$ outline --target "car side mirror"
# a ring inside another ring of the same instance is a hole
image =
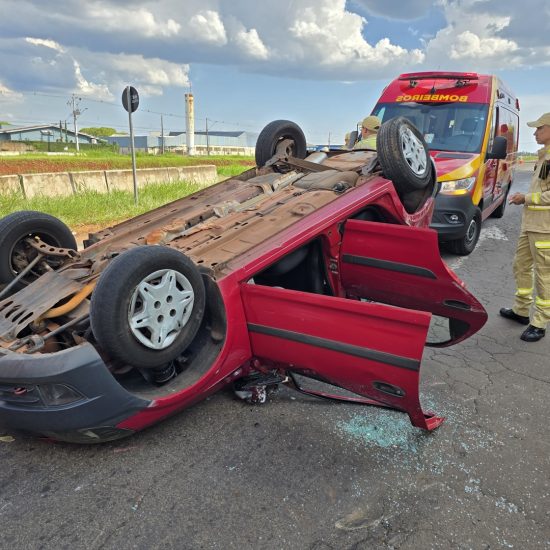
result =
[[[496,136],[493,141],[492,149],[486,153],[486,159],[505,159],[507,155],[507,139],[503,136]]]
[[[346,144],[346,148],[350,150],[351,150],[357,141],[358,137],[358,132],[359,131],[355,130],[351,132],[350,132],[348,141]]]

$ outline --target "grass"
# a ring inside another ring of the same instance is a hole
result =
[[[60,219],[73,229],[83,225],[103,225],[108,226],[158,207],[162,205],[188,195],[200,189],[200,185],[181,182],[153,184],[140,188],[138,205],[134,204],[133,192],[115,191],[108,193],[86,192],[81,194],[62,197],[36,197],[26,200],[19,195],[0,195],[0,216],[19,210],[36,210],[50,214]]]
[[[106,194],[90,191],[76,195],[51,197],[43,196],[26,199],[19,194],[0,194],[0,217],[19,210],[36,210],[50,214],[62,220],[76,232],[81,227],[90,225],[102,227],[112,225],[193,193],[200,189],[199,185],[186,182],[172,182],[174,183],[151,184],[140,188],[138,206],[134,204],[133,192],[115,191]],[[142,168],[146,167],[181,166],[203,163],[216,164],[218,173],[221,178],[233,177],[254,166],[253,157],[231,156],[189,157],[171,154],[156,156],[142,154],[137,156],[137,166]],[[69,162],[73,171],[85,170],[84,159],[107,162],[114,169],[131,167],[130,157],[114,154],[106,154],[102,151],[97,153],[89,152],[84,156],[58,158],[32,154],[2,159],[3,161],[47,158],[49,162],[58,160],[65,165]]]

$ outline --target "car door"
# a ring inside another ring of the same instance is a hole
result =
[[[438,327],[447,329],[446,336],[428,341],[426,345],[445,346],[457,343],[479,330],[488,318],[483,307],[465,287],[463,282],[449,269],[440,257],[437,234],[434,230],[407,226],[350,219],[345,223],[339,261],[340,279],[347,294],[353,297],[415,310],[430,312],[438,317]]]
[[[485,169],[483,177],[483,203],[487,209],[498,197],[501,191],[498,185],[498,176],[500,163],[498,159],[486,159],[482,158],[481,161],[485,163]],[[498,129],[500,124],[500,110],[498,106],[495,106],[493,110],[493,116],[491,124],[488,128],[490,135],[488,143],[488,151],[492,146],[493,138],[499,135]]]
[[[262,364],[326,382],[346,389],[367,399],[343,398],[319,392],[302,390],[312,395],[348,400],[356,403],[373,404],[397,409],[407,413],[413,425],[426,429],[436,428],[444,419],[423,412],[419,400],[418,388],[420,364],[431,315],[425,312],[409,310],[387,305],[261,285],[242,284],[241,292],[253,357]]]

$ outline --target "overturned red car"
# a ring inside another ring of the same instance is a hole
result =
[[[407,413],[413,425],[431,431],[444,420],[421,409],[418,390],[420,366],[424,345],[445,346],[463,340],[481,328],[487,318],[483,308],[439,257],[437,233],[428,228],[437,191],[436,172],[422,136],[408,120],[398,117],[381,125],[377,151],[364,150],[317,152],[307,156],[305,137],[299,127],[290,121],[272,121],[260,134],[256,150],[257,168],[115,226],[90,235],[80,252],[70,231],[60,220],[36,211],[15,212],[0,220],[0,379],[0,426],[7,431],[21,431],[64,441],[92,443],[121,438],[149,426],[201,400],[225,386],[233,385],[239,395],[261,402],[266,388],[283,383],[309,395],[393,408]],[[317,380],[346,389],[356,396],[318,390]],[[316,381],[310,388],[303,383],[309,379]]]

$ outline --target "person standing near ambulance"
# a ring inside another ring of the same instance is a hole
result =
[[[547,324],[550,319],[550,113],[545,113],[537,120],[526,124],[536,129],[535,134],[536,142],[544,147],[537,152],[539,157],[528,194],[514,193],[509,198],[509,204],[524,205],[521,229],[516,251],[513,267],[516,284],[516,296],[513,308],[503,308],[499,311],[501,316],[528,326],[520,337],[523,341],[534,342],[544,338]],[[529,315],[534,296],[534,313],[531,319]]]
[[[363,119],[361,126],[361,138],[353,147],[353,149],[370,149],[376,151],[377,135],[379,129],[381,125],[381,121],[379,117],[372,115]]]

